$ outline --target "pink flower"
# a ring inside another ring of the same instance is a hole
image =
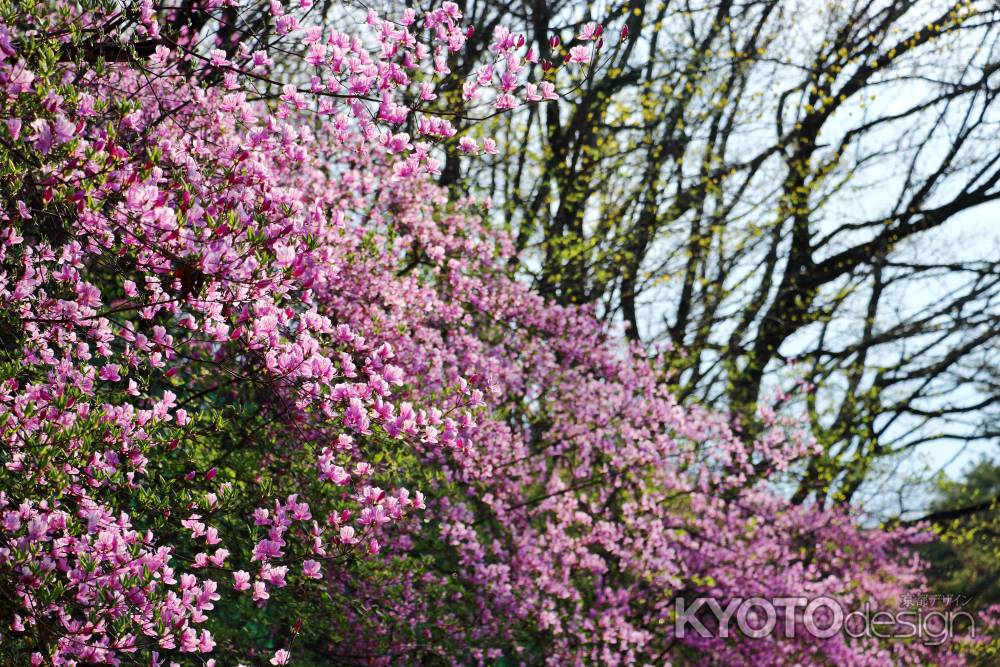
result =
[[[479,149],[475,140],[468,137],[462,137],[459,141],[459,149],[466,154],[478,154]]]
[[[594,22],[589,22],[584,25],[578,37],[581,41],[587,41],[594,40],[600,37],[603,31],[603,27]]]
[[[367,433],[369,428],[370,422],[367,412],[360,398],[356,397],[350,397],[348,407],[344,414],[343,420],[345,425],[355,431],[361,433]]]
[[[304,576],[313,579],[320,579],[322,576],[320,563],[314,560],[305,560],[302,565]]]
[[[294,84],[287,84],[283,86],[281,100],[296,110],[301,110],[305,108],[306,104],[306,100],[304,95],[300,93]]]
[[[503,93],[497,96],[495,104],[495,108],[499,110],[504,110],[516,108],[518,105],[517,99],[509,93]]]
[[[248,572],[241,570],[233,573],[234,584],[233,585],[234,589],[238,591],[244,591],[250,589],[249,579],[250,581],[250,576]]]
[[[359,519],[360,524],[366,526],[370,525],[381,526],[390,521],[390,519],[386,514],[383,506],[379,505],[374,507],[366,507],[362,509]]]
[[[542,98],[546,100],[554,100],[559,98],[555,91],[553,82],[544,81],[539,84],[539,88]]]
[[[425,82],[421,84],[420,91],[420,99],[424,101],[432,101],[438,98],[434,91],[434,86],[430,83]]]
[[[274,558],[280,558],[283,554],[280,543],[276,541],[268,539],[264,539],[257,543],[254,548],[251,562],[264,561]]]
[[[463,99],[470,101],[474,100],[478,93],[480,86],[476,81],[467,81],[463,83]]]
[[[251,63],[254,71],[261,71],[266,70],[273,65],[273,60],[269,58],[266,51],[256,51],[251,54]]]
[[[267,600],[270,597],[264,582],[259,580],[254,582],[253,587],[252,598],[254,602]]]
[[[591,58],[589,48],[584,45],[578,45],[571,48],[568,55],[568,62],[573,63],[589,63]]]
[[[182,652],[196,652],[198,649],[198,640],[197,631],[193,628],[190,627],[183,630],[181,634],[181,643],[179,649]]]
[[[260,577],[266,582],[278,588],[283,588],[286,584],[286,577],[288,570],[287,566],[272,567],[266,563],[261,568]]]
[[[324,63],[326,54],[327,46],[324,44],[318,43],[314,43],[309,46],[305,60],[309,64],[316,66],[320,66]]]
[[[51,126],[47,120],[39,118],[31,122],[31,127],[34,131],[30,139],[33,143],[34,148],[44,155],[48,153],[53,145],[54,139]]]
[[[15,96],[22,93],[30,91],[35,77],[34,73],[28,69],[24,60],[19,60],[8,74],[7,88],[9,93]]]
[[[209,630],[202,630],[199,641],[198,651],[202,653],[208,653],[212,651],[216,644]],[[207,666],[211,667],[211,665]]]
[[[210,55],[210,64],[215,67],[220,67],[227,66],[229,62],[224,51],[220,49],[213,49]]]
[[[53,123],[53,139],[55,144],[63,144],[68,142],[74,138],[77,132],[76,126],[72,123],[64,116],[61,114],[58,115]]]
[[[302,42],[307,45],[312,45],[321,42],[323,34],[322,28],[319,26],[312,26],[307,29],[305,34],[302,39]]]
[[[284,649],[279,649],[270,660],[271,665],[288,665],[290,657],[290,652]]]

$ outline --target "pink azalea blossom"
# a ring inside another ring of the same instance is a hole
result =
[[[462,137],[459,141],[459,147],[462,152],[469,154],[475,154],[479,152],[479,147],[474,139],[467,137]]]
[[[319,562],[312,560],[305,560],[302,565],[304,574],[307,578],[316,579],[322,578],[321,566]]]
[[[590,51],[588,47],[584,45],[578,45],[570,48],[568,56],[568,62],[573,63],[587,63],[591,61]]]
[[[250,576],[248,572],[241,570],[233,573],[234,584],[233,585],[236,590],[241,591],[249,590],[250,586]]]

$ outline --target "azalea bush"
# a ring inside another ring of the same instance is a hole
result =
[[[583,308],[557,307],[508,276],[511,242],[484,223],[487,205],[434,185],[438,151],[491,152],[492,141],[456,136],[436,84],[468,34],[455,4],[385,18],[362,8],[341,29],[309,24],[309,4],[207,2],[189,17],[153,3],[0,3],[0,163],[4,219],[0,239],[0,460],[0,604],[3,664],[579,664],[744,663],[913,664],[962,662],[957,647],[843,637],[679,638],[674,629],[675,598],[832,595],[849,604],[890,603],[922,583],[921,567],[906,547],[927,538],[918,530],[864,528],[848,512],[788,503],[779,484],[815,446],[793,420],[761,407],[763,431],[752,443],[740,438],[729,416],[672,398],[655,356],[621,345]],[[485,115],[557,95],[519,36],[499,27],[483,68],[462,94],[482,97]],[[600,47],[601,29],[589,26],[565,67],[585,67]],[[256,17],[264,17],[281,41],[253,44]],[[275,65],[278,52],[302,58],[302,68]]]

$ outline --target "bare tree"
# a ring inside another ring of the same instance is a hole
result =
[[[585,76],[554,74],[565,101],[500,119],[491,130],[506,138],[504,156],[463,173],[454,159],[442,175],[445,182],[480,186],[493,197],[523,256],[519,267],[545,292],[565,303],[596,302],[607,319],[625,323],[628,337],[650,344],[669,343],[676,352],[668,372],[681,395],[728,406],[738,414],[749,437],[756,431],[755,407],[773,384],[797,379],[808,388],[803,402],[824,453],[810,460],[794,497],[849,502],[872,472],[875,461],[942,441],[970,441],[995,436],[982,419],[994,396],[979,389],[994,363],[1000,299],[1000,248],[990,227],[967,213],[987,214],[1000,193],[998,20],[1000,12],[993,3],[916,1],[856,2],[691,1],[607,3],[602,12],[563,2],[508,6],[490,2],[465,3],[485,40],[495,15],[518,16],[541,58],[558,63],[583,23],[592,19],[608,26],[605,43]]]

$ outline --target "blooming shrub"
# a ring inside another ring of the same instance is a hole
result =
[[[457,7],[449,2],[419,18],[409,10],[394,24],[368,12],[352,35],[307,24],[308,2],[299,13],[269,4],[278,32],[296,39],[316,74],[306,83],[271,80],[268,52],[205,47],[194,28],[162,29],[180,18],[147,2],[123,7],[7,4],[0,14],[0,82],[4,226],[0,236],[0,430],[5,471],[0,480],[0,576],[3,664],[243,661],[276,664],[548,663],[553,664],[765,663],[923,664],[930,654],[925,645],[830,638],[677,638],[672,625],[674,597],[837,594],[847,603],[894,600],[921,577],[903,547],[920,533],[863,529],[845,512],[789,504],[768,484],[812,446],[788,420],[762,412],[769,429],[753,444],[739,440],[724,414],[677,403],[639,349],[621,350],[585,309],[556,308],[506,275],[510,244],[485,228],[474,200],[455,200],[434,184],[432,148],[399,129],[408,122],[425,141],[453,139],[447,118],[412,110],[393,96],[431,100],[450,51],[461,50],[465,34]],[[465,94],[492,89],[494,109],[545,100],[553,89],[527,81],[522,39],[498,28],[489,68]],[[205,15],[217,18],[237,3],[205,2]],[[492,144],[463,138],[455,150],[490,151]],[[126,56],[116,60],[93,45],[118,45]],[[939,663],[959,658],[939,650]]]

